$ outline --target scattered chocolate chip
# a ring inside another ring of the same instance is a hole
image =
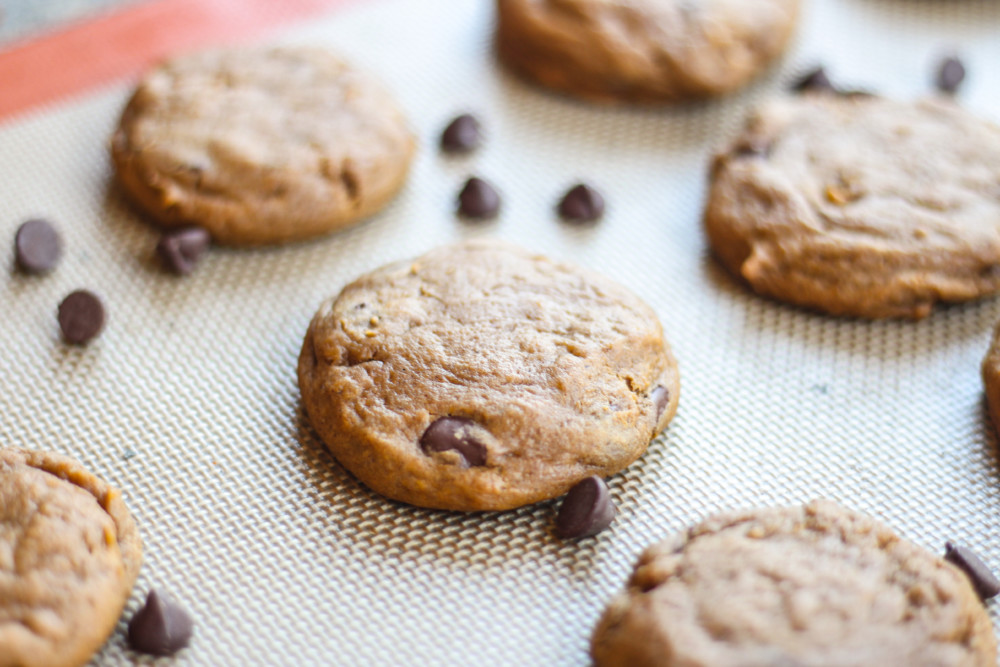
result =
[[[58,310],[58,321],[64,338],[67,342],[75,344],[82,344],[86,343],[98,335],[104,326],[105,318],[105,311],[101,301],[97,296],[86,290],[77,290],[68,295],[60,304]]]
[[[795,92],[818,91],[823,91],[834,92],[835,89],[822,66],[818,66],[794,82],[790,89]]]
[[[167,268],[172,272],[179,275],[185,275],[191,273],[201,256],[210,244],[210,235],[207,230],[199,227],[189,227],[170,231],[163,234],[156,246],[156,251]]]
[[[132,618],[128,625],[128,638],[130,646],[135,650],[143,653],[160,656],[171,656],[188,645],[193,633],[193,622],[190,616],[180,607],[150,590],[144,605]]]
[[[469,428],[475,425],[473,421],[465,418],[451,417],[441,417],[432,423],[423,434],[420,441],[421,448],[427,453],[453,450],[459,453],[469,466],[483,466],[486,462],[486,446],[476,439]]]
[[[616,509],[605,481],[598,476],[591,476],[579,482],[571,488],[560,507],[556,521],[556,533],[563,538],[576,538],[594,535],[608,527],[615,517]]]
[[[458,211],[461,216],[476,219],[487,219],[496,217],[500,207],[500,198],[496,190],[488,182],[476,177],[471,177],[465,184],[458,197],[459,203]]]
[[[966,76],[966,70],[962,62],[955,56],[947,56],[940,63],[936,75],[935,84],[940,91],[950,94],[955,94]]]
[[[945,559],[963,571],[969,578],[981,599],[985,600],[993,597],[1000,593],[1000,581],[987,565],[973,552],[966,547],[947,542],[945,546]]]
[[[657,385],[651,393],[651,398],[656,410],[656,421],[658,422],[664,411],[669,404],[670,400],[670,391],[661,385]]]
[[[48,221],[41,219],[32,219],[25,222],[18,228],[15,238],[15,254],[17,263],[21,270],[33,274],[46,272],[54,268],[61,256],[62,248],[60,236],[56,230]]]
[[[472,114],[464,114],[457,117],[446,127],[441,136],[441,148],[447,153],[466,153],[472,151],[480,145],[482,140],[481,126],[478,120]]]
[[[573,222],[590,222],[595,221],[602,217],[605,207],[605,203],[601,194],[591,186],[581,183],[570,189],[564,196],[558,206],[559,215],[565,220]]]

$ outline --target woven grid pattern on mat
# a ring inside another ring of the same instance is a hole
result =
[[[146,561],[125,618],[151,586],[182,600],[198,621],[195,639],[176,664],[208,665],[403,664],[585,664],[589,631],[608,598],[621,587],[641,547],[716,510],[829,497],[881,517],[913,540],[938,551],[947,538],[964,542],[1000,566],[1000,503],[996,438],[984,412],[978,366],[1000,312],[997,299],[943,309],[922,322],[868,322],[832,319],[756,298],[734,283],[708,257],[699,222],[709,150],[734,132],[747,108],[813,62],[826,62],[836,80],[905,97],[927,92],[933,63],[941,53],[958,46],[971,71],[963,101],[979,113],[1000,121],[1000,4],[991,1],[807,0],[803,28],[781,70],[723,102],[666,110],[590,107],[539,92],[497,69],[490,51],[490,2],[380,0],[296,29],[281,39],[329,45],[377,73],[397,92],[422,142],[410,182],[388,209],[364,225],[317,241],[273,250],[214,250],[188,279],[164,274],[152,254],[157,232],[137,219],[111,182],[105,144],[129,91],[125,84],[0,127],[0,175],[4,205],[0,237],[10,240],[22,219],[40,214],[56,221],[68,250],[56,272],[41,278],[17,275],[9,258],[0,292],[8,315],[0,323],[0,442],[67,452],[122,488],[144,537]],[[621,515],[612,529],[590,540],[562,543],[551,534],[554,502],[498,514],[465,515],[415,509],[384,500],[358,484],[328,456],[302,416],[294,366],[304,330],[318,304],[364,270],[470,235],[503,238],[598,270],[626,284],[655,307],[681,364],[682,394],[678,417],[642,459],[610,482]],[[97,291],[109,307],[109,325],[86,349],[61,345],[53,313],[61,297],[79,286]],[[466,226],[451,215],[456,190],[470,172],[492,179],[505,196],[502,216],[493,223]],[[552,206],[566,187],[582,177],[598,185],[610,202],[607,217],[593,228],[573,228],[556,221]],[[435,149],[438,132],[453,115],[469,109],[483,118],[489,136],[483,149],[468,158],[445,158]],[[131,664],[122,623],[94,664]]]

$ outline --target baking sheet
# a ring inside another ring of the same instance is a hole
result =
[[[644,545],[717,510],[828,497],[881,517],[910,538],[938,552],[947,538],[968,544],[1000,570],[1000,506],[997,441],[984,410],[978,366],[1000,312],[998,299],[942,309],[922,322],[870,322],[832,319],[753,297],[709,260],[699,223],[709,150],[735,132],[747,107],[814,62],[826,63],[835,81],[907,98],[929,91],[933,64],[941,54],[957,48],[971,71],[961,100],[980,114],[1000,121],[1000,3],[991,1],[807,0],[798,42],[780,68],[747,90],[720,102],[664,110],[591,107],[540,92],[499,70],[491,55],[492,2],[377,0],[288,31],[279,40],[323,44],[343,52],[387,81],[408,111],[422,144],[408,186],[386,211],[359,227],[314,242],[261,251],[214,250],[187,279],[166,275],[152,255],[158,234],[127,207],[111,182],[106,143],[131,86],[126,82],[0,126],[0,237],[9,241],[27,216],[46,215],[61,228],[66,251],[59,269],[44,278],[16,274],[10,253],[0,291],[7,314],[0,322],[0,443],[67,452],[122,488],[145,541],[146,562],[124,618],[129,618],[150,586],[180,599],[196,618],[196,638],[175,664],[493,664],[586,665],[589,631]],[[318,304],[363,271],[443,243],[473,236],[501,238],[596,269],[629,286],[656,308],[681,365],[682,393],[678,416],[642,459],[610,482],[620,515],[613,528],[592,539],[563,543],[550,534],[555,502],[505,513],[470,515],[415,509],[385,500],[361,486],[327,455],[302,415],[295,378],[295,361],[307,324]],[[99,292],[110,312],[106,331],[85,349],[60,344],[54,310],[64,295],[79,286]],[[454,195],[473,172],[493,181],[504,195],[503,213],[494,223],[465,224],[452,216]],[[591,229],[560,224],[552,210],[564,189],[581,178],[597,185],[608,201],[607,217]],[[445,158],[435,148],[440,129],[462,110],[477,113],[487,128],[486,146],[468,158]],[[122,622],[94,665],[131,664]]]

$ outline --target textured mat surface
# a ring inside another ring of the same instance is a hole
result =
[[[0,321],[0,442],[69,452],[123,489],[145,540],[146,561],[126,618],[151,586],[181,599],[197,619],[196,640],[176,664],[492,664],[585,665],[588,633],[608,598],[621,587],[635,557],[645,544],[717,510],[828,497],[879,516],[917,542],[939,551],[947,538],[969,544],[1000,570],[1000,476],[996,438],[983,409],[978,367],[1000,312],[998,299],[943,309],[922,322],[868,322],[831,319],[756,298],[728,278],[708,257],[699,222],[709,150],[735,132],[748,105],[779,88],[796,72],[822,60],[837,81],[909,98],[929,91],[933,62],[952,47],[961,51],[971,73],[961,99],[974,111],[1000,122],[1000,4],[992,1],[808,0],[803,29],[782,68],[747,91],[718,103],[667,110],[596,109],[542,93],[499,71],[492,59],[490,2],[383,0],[343,11],[284,35],[287,41],[321,43],[345,52],[395,88],[423,143],[409,184],[389,209],[362,226],[312,243],[260,251],[216,250],[185,280],[164,274],[152,254],[157,234],[127,207],[112,184],[105,144],[131,87],[125,84],[0,127],[0,239],[9,244],[20,221],[35,214],[50,217],[63,233],[67,251],[58,270],[43,278],[18,275],[7,252],[0,297],[8,315]],[[591,540],[563,544],[551,534],[553,502],[508,513],[468,516],[415,509],[385,501],[359,485],[328,456],[301,415],[294,366],[307,323],[320,302],[365,270],[469,235],[502,238],[596,269],[629,286],[656,308],[682,367],[682,394],[678,417],[644,457],[610,483],[621,514],[612,529]],[[60,344],[54,309],[63,296],[79,286],[102,295],[110,316],[104,335],[84,349]],[[504,212],[493,224],[466,225],[452,217],[453,197],[470,172],[492,179],[504,195]],[[566,187],[582,177],[598,186],[610,202],[606,219],[590,229],[571,228],[556,220],[552,207]],[[437,134],[454,114],[475,111],[488,128],[486,147],[468,158],[445,158],[436,151]],[[130,664],[122,624],[94,664]]]

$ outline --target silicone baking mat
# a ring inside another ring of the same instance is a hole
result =
[[[10,247],[17,225],[29,216],[47,216],[62,230],[66,251],[61,265],[48,277],[23,277],[5,252],[0,331],[0,443],[68,452],[123,489],[145,541],[145,565],[124,617],[129,618],[150,586],[181,600],[197,620],[196,637],[175,663],[204,665],[407,664],[586,665],[589,630],[644,545],[717,510],[830,498],[881,517],[908,537],[938,552],[948,538],[970,545],[1000,570],[1000,502],[996,437],[985,413],[978,367],[1000,312],[998,299],[941,309],[922,322],[838,320],[759,299],[728,278],[709,258],[699,223],[709,151],[735,132],[747,108],[814,62],[826,63],[835,81],[906,98],[928,93],[935,60],[954,48],[971,72],[960,99],[979,114],[1000,120],[1000,3],[992,1],[807,0],[798,41],[781,67],[744,92],[718,102],[671,109],[596,108],[540,92],[498,69],[491,52],[492,2],[380,0],[355,4],[282,34],[281,41],[327,44],[376,73],[396,91],[422,141],[407,187],[388,209],[362,226],[309,243],[267,250],[212,250],[191,277],[166,275],[152,255],[157,233],[124,204],[112,181],[105,145],[132,84],[122,82],[0,125],[0,236]],[[598,537],[567,543],[552,536],[553,502],[504,513],[466,515],[416,509],[385,500],[362,487],[328,456],[301,414],[294,367],[305,328],[318,304],[364,270],[469,236],[507,239],[605,273],[628,286],[656,308],[681,365],[682,393],[678,417],[638,462],[610,481],[620,518]],[[110,313],[101,338],[81,349],[60,343],[54,309],[64,295],[81,286],[101,294]],[[490,224],[463,224],[452,215],[456,191],[472,172],[494,181],[504,197],[502,216]],[[589,229],[566,226],[552,212],[560,193],[580,178],[595,184],[610,202],[605,219]],[[435,146],[442,126],[462,110],[477,113],[488,131],[485,147],[467,158],[444,158]],[[126,650],[122,622],[94,664],[119,665],[143,660]]]

